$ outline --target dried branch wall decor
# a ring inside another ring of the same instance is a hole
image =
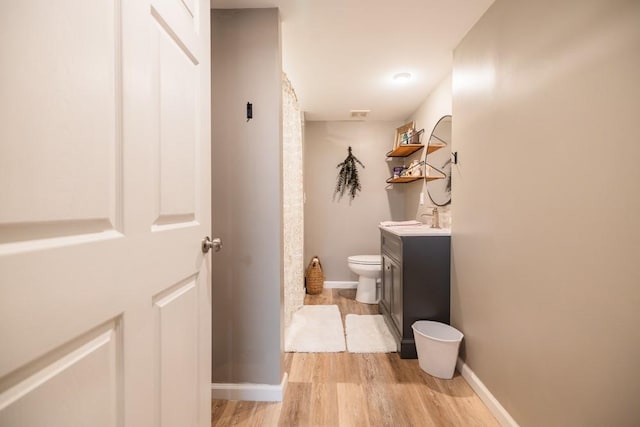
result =
[[[358,191],[361,191],[361,186],[358,175],[357,164],[365,168],[364,164],[357,159],[352,153],[352,149],[350,145],[348,148],[348,155],[343,162],[337,165],[339,169],[334,195],[339,194],[339,198],[340,200],[347,190],[350,198],[352,201],[354,199]]]

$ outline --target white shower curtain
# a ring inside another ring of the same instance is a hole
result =
[[[303,119],[295,92],[287,76],[283,73],[282,79],[283,101],[283,229],[284,255],[284,311],[285,327],[290,323],[293,312],[303,305],[304,299],[304,287],[303,234],[304,230],[303,219],[304,210],[303,205]]]

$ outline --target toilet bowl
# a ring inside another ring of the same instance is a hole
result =
[[[377,289],[377,284],[381,275],[381,255],[355,255],[348,257],[348,265],[351,271],[359,276],[356,299],[359,302],[371,304],[377,304],[379,299]]]

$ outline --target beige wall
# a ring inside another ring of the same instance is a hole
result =
[[[448,74],[429,95],[418,109],[414,112],[409,120],[415,120],[417,130],[424,128],[425,131],[422,142],[426,144],[429,140],[432,131],[439,120],[446,115],[451,115],[452,109],[452,81],[451,74]],[[423,216],[424,213],[430,213],[435,205],[431,201],[428,195],[427,186],[428,185],[425,181],[421,181],[406,185],[404,207],[407,219],[430,223],[432,216]],[[442,227],[447,226],[450,222],[450,218],[451,204],[439,208]],[[423,149],[409,159],[419,158],[425,160],[425,150]],[[424,193],[424,205],[419,205],[420,193]]]
[[[282,274],[282,92],[279,20],[277,9],[248,9],[244,10],[212,10],[212,168],[213,186],[212,227],[214,235],[223,238],[223,250],[212,255],[213,366],[213,383],[234,383],[279,384],[282,379],[282,303],[283,297]],[[247,102],[253,102],[253,119],[247,123],[245,116]]]
[[[453,196],[452,323],[465,333],[463,358],[521,426],[636,426],[640,424],[640,172],[640,2],[603,0],[583,1],[553,1],[497,0],[455,50],[453,78],[453,139],[459,154],[459,166],[453,170]]]
[[[377,226],[380,221],[392,219],[397,220],[403,219],[402,185],[396,185],[390,190],[386,190],[385,180],[391,175],[390,166],[385,160],[385,155],[392,147],[396,127],[402,123],[390,122],[305,122],[305,148],[304,157],[306,202],[305,207],[305,264],[316,254],[321,260],[326,280],[337,281],[357,280],[357,276],[350,271],[347,265],[347,257],[351,255],[380,253],[380,238]],[[352,147],[354,154],[367,168],[359,168],[362,191],[352,202],[346,194],[340,201],[332,199],[338,171],[336,165],[342,162],[347,155],[348,146]]]

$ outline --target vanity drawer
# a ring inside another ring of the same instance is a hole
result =
[[[402,259],[401,258],[401,241],[400,237],[384,231],[381,234],[381,240],[382,252],[386,253],[392,256],[398,260]]]

